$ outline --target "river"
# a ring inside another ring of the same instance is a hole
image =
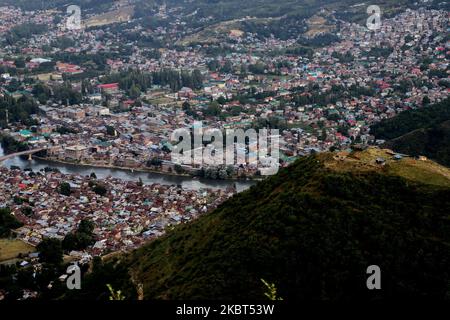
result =
[[[46,167],[56,168],[65,174],[90,175],[93,171],[99,179],[105,178],[109,176],[128,181],[137,181],[140,177],[144,184],[150,184],[157,183],[165,185],[180,185],[184,188],[196,190],[201,188],[224,189],[235,183],[238,193],[244,190],[256,183],[253,181],[239,181],[221,180],[201,179],[184,176],[169,175],[161,173],[151,173],[118,169],[91,167],[81,166],[69,164],[63,164],[46,160],[34,159],[30,161],[18,157],[7,160],[0,164],[7,167],[16,166],[22,169],[30,168],[34,171],[39,171]],[[0,145],[0,156],[4,156],[4,150]]]

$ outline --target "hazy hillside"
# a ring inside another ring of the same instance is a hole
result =
[[[64,11],[67,6],[72,5],[79,5],[83,9],[96,9],[95,11],[99,12],[110,9],[111,5],[117,2],[117,0],[37,0],[33,1],[25,0],[0,0],[0,5],[9,5],[16,6],[20,7],[25,10],[32,10],[55,9]]]
[[[371,132],[379,139],[387,139],[385,146],[398,152],[416,156],[423,155],[433,159],[443,165],[450,166],[450,98],[441,103],[415,110],[406,111],[391,119],[383,121],[375,125],[371,128]]]
[[[102,267],[88,279],[84,291],[90,298],[94,294],[101,295],[104,285],[99,274],[105,275],[105,269],[115,277],[105,281],[114,281],[117,287],[128,281],[119,275],[127,267],[135,283],[143,283],[145,299],[229,299],[233,298],[264,299],[265,288],[260,279],[275,283],[283,299],[360,299],[425,297],[442,299],[449,295],[450,237],[450,171],[430,161],[417,161],[412,159],[394,160],[390,151],[371,149],[350,154],[324,154],[298,160],[295,164],[276,175],[226,202],[213,212],[190,224],[177,227],[166,236],[150,243],[127,256]],[[382,290],[369,291],[366,287],[366,268],[374,263],[382,269]],[[377,164],[375,160],[381,157],[387,161],[384,165]]]
[[[248,16],[255,17],[270,17],[293,16],[309,17],[315,13],[321,8],[325,8],[329,10],[337,10],[339,15],[343,17],[363,16],[367,18],[366,7],[360,0],[280,0],[275,2],[267,0],[258,0],[249,2],[237,0],[193,0],[189,1],[185,0],[132,0],[128,1],[123,1],[137,6],[139,16],[151,15],[152,9],[161,5],[166,4],[168,9],[175,9],[175,12],[181,12],[194,18],[202,18],[212,16],[214,21],[241,18]],[[59,9],[63,10],[65,6],[72,5],[78,5],[83,9],[96,9],[96,11],[107,10],[114,4],[118,2],[117,0],[51,0],[39,1],[17,0],[0,0],[0,5],[10,5],[19,6],[24,9],[28,10],[51,9]],[[385,14],[390,14],[415,3],[415,1],[409,0],[389,1],[391,0],[382,0],[376,4],[383,8]]]
[[[275,2],[267,0],[246,1],[234,0],[163,0],[123,0],[119,3],[123,6],[131,5],[134,9],[133,18],[151,21],[151,25],[164,25],[168,22],[181,21],[188,27],[192,28],[189,36],[178,44],[184,45],[189,43],[206,42],[215,38],[208,35],[215,32],[227,34],[233,28],[241,31],[254,33],[262,37],[274,36],[281,39],[295,38],[303,34],[310,36],[324,31],[328,36],[335,33],[336,19],[351,20],[365,25],[367,17],[367,6],[359,0],[280,0]],[[67,6],[72,4],[81,6],[83,15],[94,13],[98,14],[107,13],[114,15],[113,5],[118,5],[119,1],[111,0],[76,0],[72,1],[62,0],[43,1],[11,0],[0,0],[0,6],[5,4],[19,6],[25,10],[56,9],[63,13]],[[414,1],[410,0],[389,1],[383,0],[377,3],[382,9],[383,17],[387,18],[410,7],[419,5]],[[321,23],[313,27],[306,21],[312,17]],[[101,25],[103,24],[89,21],[88,26]],[[163,17],[159,15],[163,7],[167,14]],[[432,3],[421,4],[429,6],[434,4]],[[216,42],[222,42],[218,38]],[[320,13],[320,17],[315,16]]]
[[[424,155],[446,166],[450,166],[450,121],[445,121],[445,122],[435,125],[429,128],[419,129],[387,142],[386,146],[399,152],[416,156]]]

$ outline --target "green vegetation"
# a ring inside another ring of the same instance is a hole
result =
[[[103,184],[96,182],[92,182],[92,189],[96,194],[100,196],[104,196],[106,195],[108,190],[106,188]]]
[[[417,129],[426,128],[439,124],[450,119],[450,99],[447,99],[442,102],[434,105],[419,109],[405,111],[390,119],[384,120],[376,124],[371,127],[371,133],[375,135],[379,139],[393,139],[415,130]]]
[[[63,261],[63,251],[61,241],[56,239],[51,238],[47,238],[40,242],[36,248],[38,252],[39,250],[39,255],[40,261],[46,263],[56,265],[60,265]]]
[[[82,94],[76,90],[73,89],[71,84],[67,82],[64,83],[64,84],[56,86],[57,87],[53,88],[54,94],[54,99],[66,105],[68,105],[79,104],[82,100]]]
[[[39,24],[31,23],[24,23],[26,24],[19,25],[12,28],[8,34],[7,33],[6,40],[7,44],[11,45],[23,39],[25,39],[29,38],[34,35],[39,34],[41,34],[47,31],[47,27],[48,26]]]
[[[79,225],[76,231],[71,233],[67,234],[62,242],[62,248],[66,251],[77,250],[81,250],[86,248],[90,245],[94,243],[95,239],[93,233],[94,228],[95,226],[93,222],[89,220],[81,220]]]
[[[446,166],[450,166],[450,99],[446,99],[445,101],[431,106],[427,106],[420,109],[406,111],[401,113],[395,117],[381,122],[372,126],[371,131],[378,139],[388,139],[385,145],[390,148],[398,152],[414,156],[418,156],[422,155],[430,158]]]
[[[450,120],[430,127],[416,130],[389,141],[384,145],[398,152],[414,156],[418,156],[422,155],[432,159],[446,166],[450,167]]]
[[[267,291],[265,294],[266,297],[270,300],[283,300],[283,299],[277,296],[277,290],[275,284],[271,283],[269,283],[263,279],[261,279],[262,283],[264,284],[267,289]]]
[[[136,283],[144,283],[145,299],[266,299],[260,279],[268,279],[277,285],[277,295],[287,300],[329,299],[334,300],[353,299],[360,300],[421,297],[442,299],[449,295],[450,237],[450,184],[439,186],[415,180],[414,176],[422,169],[418,165],[414,174],[407,178],[396,175],[389,162],[386,166],[375,166],[373,159],[377,152],[349,154],[349,162],[333,160],[333,154],[324,154],[301,159],[291,166],[222,204],[214,211],[187,225],[177,226],[165,236],[150,243],[126,256],[104,265],[90,276],[98,279],[97,286],[109,284],[98,278],[107,269],[117,276],[116,283],[122,283],[123,287],[114,285],[115,289],[130,290],[129,273]],[[382,271],[383,290],[369,291],[366,287],[366,268],[373,264],[379,265]],[[436,165],[444,176],[449,181],[449,170]]]
[[[185,70],[179,71],[168,69],[149,73],[136,70],[123,71],[118,73],[111,74],[102,78],[102,83],[119,83],[120,88],[126,91],[129,95],[137,97],[140,92],[144,92],[153,85],[168,86],[174,91],[178,91],[183,87],[188,87],[194,89],[200,89],[202,86],[203,78],[199,70],[195,70],[191,72]]]
[[[69,183],[64,182],[59,185],[59,190],[60,194],[67,196],[70,196],[71,194],[71,187]]]
[[[112,295],[111,289],[114,293],[114,297],[124,299],[137,299],[137,291],[132,282],[129,278],[127,266],[120,264],[118,259],[116,257],[106,258],[101,258],[97,256],[93,258],[92,267],[92,272],[85,272],[83,275],[83,284],[81,290],[66,291],[63,297],[66,299],[75,300],[109,300]]]
[[[28,149],[28,144],[25,142],[20,142],[8,135],[0,135],[0,142],[4,150],[7,154],[24,151]]]
[[[18,99],[14,99],[11,95],[6,95],[0,98],[0,128],[6,127],[6,112],[8,111],[9,122],[20,122],[26,125],[31,125],[35,123],[35,121],[31,119],[30,115],[38,113],[38,107],[36,101],[32,98],[27,96],[23,96]],[[18,90],[21,88],[17,87],[18,88],[9,88],[12,89]]]
[[[125,298],[122,294],[121,290],[115,291],[110,284],[107,284],[107,287],[111,295],[109,298],[109,300],[125,300]]]
[[[5,238],[11,236],[11,231],[12,229],[16,229],[22,226],[23,224],[16,219],[14,215],[12,215],[10,209],[8,208],[0,208],[0,238]]]

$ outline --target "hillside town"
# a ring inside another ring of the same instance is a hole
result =
[[[111,252],[136,248],[145,241],[163,235],[167,227],[194,219],[200,214],[208,212],[233,194],[234,190],[186,190],[174,185],[143,185],[138,182],[126,182],[113,178],[101,180],[80,176],[68,176],[55,171],[39,172],[12,170],[1,168],[0,200],[3,205],[11,208],[12,212],[25,226],[16,230],[17,237],[33,245],[39,244],[43,238],[49,237],[63,240],[68,233],[74,230],[82,219],[88,219],[94,222],[96,226],[94,233],[97,240],[87,251],[92,256]],[[71,191],[70,195],[62,195],[59,188],[62,183],[69,183]],[[74,252],[70,255],[81,256],[79,252]],[[98,185],[105,191],[98,191]]]
[[[11,154],[26,150],[40,150],[29,157],[65,164],[98,167],[136,170],[217,180],[262,179],[259,167],[252,164],[219,165],[180,165],[172,161],[172,149],[180,141],[173,141],[171,133],[180,128],[192,129],[197,120],[209,129],[279,129],[281,167],[287,167],[300,157],[326,151],[344,151],[356,145],[364,147],[383,144],[369,131],[372,125],[407,110],[423,108],[445,100],[450,92],[449,77],[450,41],[449,12],[435,9],[409,9],[391,17],[383,17],[380,29],[370,30],[362,24],[338,19],[333,11],[316,14],[335,26],[333,35],[318,33],[317,38],[323,37],[324,45],[316,45],[312,39],[306,37],[283,39],[273,36],[261,37],[255,32],[233,29],[224,31],[214,39],[208,39],[193,26],[186,25],[175,10],[171,11],[162,6],[154,12],[156,17],[169,22],[156,26],[133,18],[128,22],[67,29],[67,14],[56,10],[27,11],[14,7],[0,7],[0,39],[5,45],[0,47],[0,134],[4,151]],[[126,181],[113,177],[102,179],[91,176],[65,174],[53,169],[36,171],[0,166],[0,208],[7,208],[22,225],[13,231],[17,238],[35,247],[47,238],[63,240],[85,220],[92,221],[94,241],[83,249],[66,252],[74,261],[90,261],[93,257],[137,248],[147,241],[160,237],[176,225],[191,221],[217,207],[236,192],[236,188],[190,190],[180,186]],[[32,253],[22,260],[31,263],[36,255]],[[85,19],[94,19],[96,14],[90,12]],[[248,16],[242,23],[253,20]]]

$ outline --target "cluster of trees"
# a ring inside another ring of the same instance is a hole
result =
[[[334,104],[339,101],[349,97],[371,96],[375,95],[376,91],[375,86],[367,86],[365,87],[356,85],[352,85],[348,88],[338,85],[333,85],[330,91],[322,93],[318,91],[315,84],[307,89],[301,87],[294,96],[293,100],[297,106],[302,106],[312,104],[325,105],[330,104]]]
[[[51,46],[55,48],[60,48],[58,49],[64,50],[70,47],[71,47],[75,46],[76,42],[72,39],[68,37],[61,37],[52,42]]]
[[[450,120],[450,99],[447,99],[439,103],[426,107],[402,112],[395,117],[390,119],[384,120],[372,126],[370,131],[379,139],[393,139],[415,130],[417,129],[426,128],[436,125],[445,121]]]
[[[60,52],[53,55],[51,57],[53,61],[60,61],[79,65],[88,70],[95,70],[104,71],[107,66],[107,60],[116,58],[120,55],[118,53],[110,51],[106,52],[102,51],[94,54],[90,53],[76,53]]]
[[[272,97],[276,96],[277,93],[274,91],[268,91],[258,92],[256,88],[255,87],[251,87],[248,91],[244,92],[240,92],[236,95],[235,100],[237,100],[242,104],[256,104],[264,100],[265,98]]]
[[[103,184],[96,182],[90,181],[90,185],[92,189],[97,195],[104,196],[106,195],[108,190],[107,189]]]
[[[66,82],[62,84],[54,87],[53,90],[53,96],[56,101],[61,101],[62,104],[68,105],[72,105],[81,103],[83,99],[81,92],[74,90],[72,86],[69,82]]]
[[[413,156],[425,156],[432,159],[441,164],[450,167],[450,120],[449,120],[442,123],[426,128],[413,131],[395,139],[386,142],[385,146],[395,151]]]
[[[162,161],[161,159],[157,157],[153,157],[153,158],[147,161],[146,166],[149,167],[160,167],[162,165]]]
[[[23,151],[28,150],[28,144],[25,142],[20,142],[8,135],[0,135],[0,142],[2,146],[2,147],[7,154],[19,152]]]
[[[270,21],[265,21],[262,23],[258,21],[254,21],[250,20],[242,22],[242,28],[245,32],[249,32],[255,34],[259,39],[265,38],[269,38],[272,36],[284,40],[296,38],[301,34],[307,30],[307,26],[303,19],[309,17],[311,11],[307,10],[303,10],[294,14],[286,15],[279,19],[274,20]],[[281,17],[284,14],[280,14]]]
[[[47,25],[32,23],[26,23],[13,27],[10,31],[6,36],[6,40],[7,44],[12,45],[19,41],[23,39],[27,39],[37,34],[41,34],[47,31],[48,29]]]
[[[370,57],[370,56],[378,58],[379,57],[387,58],[393,51],[394,49],[391,47],[373,47],[368,51],[363,53],[365,54],[365,55]]]
[[[58,126],[56,130],[55,131],[60,134],[62,135],[67,134],[75,134],[79,132],[77,130],[64,126]]]
[[[229,165],[230,166],[225,166],[223,165],[221,166],[202,168],[196,172],[196,176],[211,179],[225,180],[226,179],[232,178],[235,172],[234,171],[234,167]]]
[[[286,49],[286,54],[297,55],[309,58],[312,58],[314,51],[313,49],[301,46],[294,46],[296,47],[291,47]]]
[[[440,103],[418,109],[405,111],[391,119],[385,120],[371,127],[371,131],[378,139],[388,139],[385,146],[398,152],[414,156],[426,156],[442,164],[450,167],[450,99],[447,99]]]
[[[93,244],[95,242],[95,238],[93,232],[95,226],[93,222],[89,220],[84,219],[80,221],[80,222],[76,231],[66,235],[62,242],[62,249],[69,252],[73,250],[82,250]]]
[[[62,243],[60,240],[53,238],[47,238],[42,240],[36,248],[39,253],[39,257],[41,262],[51,264],[58,265],[62,263],[63,259],[63,254]]]
[[[46,104],[47,102],[50,98],[52,94],[51,90],[48,86],[41,82],[38,82],[33,88],[32,92],[34,97],[42,104]]]
[[[8,208],[0,208],[0,238],[3,238],[11,236],[11,230],[14,229],[21,227],[23,224],[16,219],[11,213],[10,209]]]
[[[278,129],[281,131],[285,130],[288,128],[287,121],[283,118],[273,116],[275,117],[263,118],[259,118],[253,123],[252,127],[256,130],[264,128],[273,129]]]
[[[69,234],[61,241],[55,238],[46,238],[41,241],[36,248],[39,253],[39,257],[42,267],[37,272],[33,266],[23,267],[19,265],[19,262],[14,265],[0,265],[0,287],[7,291],[6,300],[15,300],[21,298],[24,289],[36,290],[39,294],[39,298],[47,300],[60,298],[67,294],[67,288],[64,282],[58,281],[58,277],[66,272],[68,264],[64,263],[63,257],[64,251],[81,250],[92,244],[94,240],[93,234],[94,224],[88,220],[82,220],[75,232]],[[102,264],[101,259],[97,257],[94,263],[94,271],[98,272],[98,263]],[[0,226],[4,227],[2,221],[3,213],[3,209],[0,209]],[[82,273],[86,273],[88,268],[87,264],[81,266]],[[107,290],[106,284],[102,284],[102,289]],[[111,281],[111,277],[106,277],[104,281]],[[108,269],[108,273],[112,276],[115,274]],[[117,285],[117,282],[109,282]],[[102,290],[99,286],[96,290]],[[79,293],[78,291],[75,296]]]
[[[23,96],[18,99],[14,99],[11,95],[5,95],[0,97],[0,127],[6,127],[6,110],[8,110],[8,114],[9,122],[20,122],[26,125],[30,125],[35,124],[35,121],[31,119],[31,115],[37,114],[39,110],[36,102],[33,98],[26,95]]]
[[[321,34],[316,36],[312,38],[307,38],[303,37],[299,38],[298,42],[301,46],[308,47],[323,47],[331,45],[331,44],[340,41],[339,37],[334,34],[327,33],[325,34]]]
[[[350,51],[347,51],[347,52],[343,54],[338,52],[334,52],[332,53],[332,57],[337,59],[342,63],[348,63],[353,62],[354,58]]]
[[[102,78],[102,83],[112,83],[117,82],[122,90],[125,90],[132,97],[136,98],[141,93],[152,87],[153,85],[168,86],[174,91],[178,91],[183,87],[188,87],[194,89],[200,89],[203,85],[203,76],[199,70],[188,71],[186,70],[179,71],[170,69],[163,69],[163,70],[152,72],[142,72],[138,70],[132,70],[122,71],[118,73],[114,73]]]
[[[59,186],[59,193],[66,196],[70,196],[72,191],[71,188],[70,184],[66,182],[61,182]]]

